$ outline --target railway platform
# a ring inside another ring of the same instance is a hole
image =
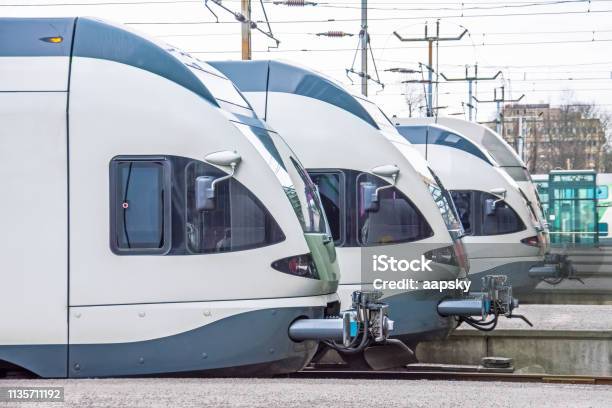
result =
[[[479,364],[483,357],[503,357],[512,358],[515,373],[540,373],[564,375],[595,375],[608,376],[612,375],[612,305],[521,305],[518,311],[529,318],[534,325],[530,327],[518,319],[501,319],[496,329],[491,332],[481,332],[463,324],[446,341],[420,343],[416,351],[416,358],[422,363],[469,365]]]

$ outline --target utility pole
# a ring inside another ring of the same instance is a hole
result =
[[[276,46],[269,46],[268,49],[273,48],[278,48],[280,41],[274,35],[271,28],[263,2],[260,2],[267,27],[267,31],[260,28],[255,21],[251,21],[251,0],[240,0],[241,4],[241,12],[234,11],[222,4],[222,0],[204,0],[204,4],[205,6],[215,18],[217,24],[219,20],[217,15],[210,7],[208,3],[210,1],[228,13],[232,14],[236,21],[241,22],[241,52],[242,60],[252,60],[251,34],[252,30],[256,30],[268,37],[276,42]]]
[[[536,116],[536,114],[527,115],[521,114],[517,116],[508,116],[504,117],[504,122],[512,123],[514,120],[518,120],[517,130],[514,143],[516,151],[524,162],[528,162],[531,173],[535,173],[538,158],[539,148],[539,143],[537,131],[538,123],[543,122],[542,115],[543,117],[544,112],[539,112]],[[529,129],[532,129],[533,137],[530,151],[528,156],[526,147],[527,145]]]
[[[251,43],[251,0],[241,0],[241,13],[244,17],[244,21],[241,22],[241,34],[242,44],[241,48],[242,52],[242,60],[252,60]]]
[[[361,0],[361,29],[360,33],[361,41],[361,71],[363,74],[361,77],[361,91],[364,96],[368,96],[368,69],[367,65],[368,55],[368,45],[369,39],[367,17],[367,0]]]
[[[453,37],[440,37],[440,23],[438,19],[436,22],[436,33],[433,37],[428,34],[428,23],[425,24],[425,28],[424,37],[406,38],[401,36],[398,32],[394,31],[393,33],[401,42],[415,42],[428,41],[428,79],[427,102],[427,116],[430,117],[434,116],[433,113],[433,69],[433,43],[441,41],[456,41],[461,39],[468,31],[466,28],[459,36]]]
[[[518,128],[519,138],[518,136],[519,143],[518,143],[520,146],[519,155],[524,162],[525,156],[525,133],[523,117],[521,115],[519,118],[518,124]]]
[[[481,81],[486,80],[495,80],[503,72],[499,71],[492,77],[478,77],[478,66],[477,63],[474,67],[474,75],[469,75],[469,70],[467,65],[465,71],[465,78],[447,78],[444,73],[439,73],[445,80],[450,82],[453,81],[468,81],[468,100],[467,104],[469,111],[469,121],[473,121],[473,110],[474,106],[472,102],[473,92],[473,82]]]
[[[537,123],[534,123],[533,130],[533,135],[532,150],[531,155],[532,159],[530,165],[530,173],[535,174],[535,173],[537,169],[537,164],[539,152],[539,139],[537,131]]]
[[[428,86],[428,90],[429,112],[428,116],[433,116],[433,55],[433,40],[430,38],[428,41],[428,79],[429,81]],[[437,20],[436,25],[437,31],[436,29],[437,36],[439,33],[439,20]],[[425,30],[425,37],[428,37],[428,28],[426,23]]]
[[[518,98],[513,100],[505,98],[505,86],[502,86],[498,88],[494,88],[494,98],[491,100],[480,100],[473,96],[472,95],[472,99],[479,103],[496,103],[496,132],[503,136],[503,123],[501,109],[501,104],[508,102],[513,103],[518,102],[523,99],[525,95],[523,94]],[[500,96],[498,98],[498,89],[500,90],[499,94]]]
[[[367,0],[361,0],[361,28],[359,34],[359,43],[356,48],[351,68],[346,69],[346,74],[350,81],[353,82],[351,78],[350,74],[355,74],[361,78],[361,91],[364,96],[368,96],[368,81],[370,80],[375,82],[384,89],[384,85],[381,81],[378,72],[371,45],[368,31]],[[376,77],[376,79],[372,78],[368,73],[368,49],[372,58],[372,63]],[[361,53],[361,68],[359,72],[355,70],[355,65],[358,53]],[[333,37],[344,36],[337,32],[331,32]]]

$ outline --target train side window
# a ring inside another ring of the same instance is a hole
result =
[[[344,188],[343,174],[340,172],[324,172],[314,171],[308,173],[315,185],[317,185],[320,197],[331,232],[333,238],[336,245],[341,245],[343,239],[344,221],[345,217],[344,194]]]
[[[274,244],[284,240],[285,236],[276,221],[254,194],[233,178],[218,183],[215,188],[214,208],[199,211],[196,206],[195,193],[196,178],[202,176],[210,176],[218,178],[226,174],[214,167],[202,162],[192,161],[185,167],[186,193],[186,242],[188,252],[196,254],[213,253],[236,251],[256,248]]]
[[[495,211],[491,214],[487,214],[484,210],[485,204],[487,199],[499,200],[498,198],[490,194],[482,192],[480,201],[483,209],[482,214],[482,235],[494,235],[514,233],[525,229],[526,228],[523,222],[517,213],[503,200],[497,203]]]
[[[388,185],[388,183],[373,175],[363,173],[358,176],[356,181],[357,189],[357,206],[358,234],[357,238],[359,245],[370,246],[416,241],[433,236],[433,230],[415,205],[404,195],[394,187],[379,191],[377,209],[368,209],[366,203],[369,199],[363,194],[370,194],[375,188]]]
[[[465,233],[467,235],[471,235],[473,232],[473,221],[474,217],[473,212],[474,212],[473,203],[473,193],[470,191],[452,191],[451,195]]]
[[[171,224],[170,163],[163,158],[131,157],[117,157],[110,161],[110,181],[111,215],[110,242],[112,251],[118,255],[135,254],[166,254],[171,248]]]

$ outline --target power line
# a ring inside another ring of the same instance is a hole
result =
[[[411,5],[457,5],[461,4],[468,5],[497,4],[545,4],[550,2],[553,0],[543,0],[539,2],[534,0],[518,1],[471,1],[473,2],[456,0],[456,1],[443,2],[437,1],[375,1],[376,4],[393,5],[399,4],[404,5],[408,4]],[[359,3],[359,0],[350,0],[346,1],[338,0],[334,0],[333,2],[327,1],[316,1],[317,5],[326,4],[352,4]],[[605,1],[607,0],[592,0],[592,2]],[[581,0],[584,2],[588,2],[588,0]],[[274,0],[265,0],[268,1],[276,1]],[[228,1],[232,0],[225,0]]]
[[[509,82],[517,82],[522,83],[523,86],[529,86],[530,83],[534,85],[534,86],[538,84],[535,84],[541,82],[537,80],[531,81],[512,80]],[[440,85],[443,85],[447,87],[450,86],[454,86],[463,85],[455,82],[439,82]],[[399,87],[403,85],[403,83],[397,82],[390,82],[387,87],[391,88],[395,87]],[[556,82],[563,83],[567,81],[559,80],[548,81],[550,82]],[[608,79],[604,80],[607,82],[612,82],[612,80]],[[563,85],[559,85],[562,86],[566,86],[570,84],[565,84]],[[332,71],[327,71],[330,72]],[[600,81],[602,80],[597,80]]]
[[[515,68],[519,68],[523,69],[526,68],[565,67],[581,66],[602,65],[608,65],[612,64],[612,60],[610,61],[596,61],[579,63],[561,64],[548,64],[526,65],[510,65],[506,64],[494,65],[483,65],[479,64],[480,67],[496,69],[502,68],[504,69]],[[386,62],[406,64],[418,64],[418,61],[412,61],[392,59],[387,59],[379,58],[379,60]],[[465,64],[440,64],[441,66],[452,67],[465,67]]]
[[[74,6],[97,6],[120,5],[140,5],[163,4],[197,3],[201,4],[203,2],[199,0],[160,0],[156,1],[150,0],[138,0],[134,1],[112,1],[90,2],[81,2],[59,3],[30,3],[8,4],[0,4],[0,7],[41,7]]]
[[[398,16],[371,18],[369,20],[383,21],[402,20],[444,19],[455,18],[510,17],[515,17],[522,16],[524,17],[550,15],[568,15],[591,14],[596,14],[611,13],[612,9],[604,10],[571,11],[553,12],[535,12],[527,13],[483,14],[467,15],[463,14],[459,15],[418,16]],[[134,21],[136,22],[127,22],[124,24],[133,25],[197,25],[227,23],[234,23],[229,21],[221,21],[217,23],[213,21],[168,21],[146,22]],[[322,20],[286,20],[270,21],[271,24],[294,24],[317,23],[342,22],[350,22],[361,21],[357,18],[331,18]]]
[[[457,5],[461,4],[465,5],[500,4],[543,4],[550,3],[552,0],[545,0],[538,2],[534,0],[526,1],[478,1],[470,2],[456,0],[458,1],[447,2],[431,1],[414,2],[404,1],[390,1],[376,2],[376,4],[395,5],[397,4],[404,5],[408,4],[413,5]],[[325,1],[317,1],[317,4],[354,4],[357,0],[342,1],[340,0],[334,0],[333,2]],[[607,0],[592,0],[592,2],[605,1]],[[588,0],[581,0],[584,2],[588,2]]]
[[[472,36],[478,36],[505,35],[526,35],[539,34],[537,35],[546,34],[567,34],[588,33],[590,34],[595,33],[612,32],[612,30],[605,29],[603,30],[576,30],[554,31],[526,31],[504,32],[489,32],[475,33],[471,33]]]
[[[389,11],[450,11],[461,12],[473,10],[485,10],[522,8],[560,5],[579,4],[586,4],[598,2],[608,2],[611,0],[551,0],[553,1],[524,3],[516,4],[504,4],[481,6],[483,5],[473,6],[449,7],[386,7],[374,6],[369,7],[370,10]],[[316,5],[320,8],[347,9],[358,9],[359,7],[350,5],[330,4],[319,3]]]
[[[467,2],[445,3],[434,3],[426,2],[421,4],[453,5],[457,4],[461,7],[393,7],[393,4],[406,5],[406,2],[384,2],[377,5],[368,7],[369,10],[394,11],[455,11],[478,10],[505,9],[572,4],[584,4],[608,2],[612,0],[548,0],[540,2],[533,1],[516,3],[480,2],[471,3]],[[46,7],[69,6],[95,6],[118,5],[139,5],[162,4],[183,4],[196,3],[201,4],[202,0],[143,0],[125,1],[118,0],[114,1],[80,2],[44,3],[22,3],[0,4],[0,7]],[[350,9],[361,9],[355,2],[316,2],[317,7],[327,8]],[[272,0],[268,0],[263,3],[275,4]],[[238,2],[241,0],[224,0],[227,2]],[[381,7],[381,5],[391,5],[392,7]],[[416,5],[420,3],[407,3]],[[477,4],[473,7],[471,4]]]
[[[495,43],[481,44],[476,44],[476,46],[490,46],[531,45],[554,44],[585,43],[612,42],[612,39],[598,39],[594,40],[574,40],[566,41],[518,42]],[[303,48],[301,49],[285,49],[263,50],[253,50],[253,52],[264,53],[276,53],[299,52],[331,52],[354,51],[354,48],[341,48],[315,49]],[[238,52],[231,50],[224,50],[216,51],[208,50],[204,51],[194,50],[189,50],[188,52],[195,54],[218,53],[227,53]],[[396,46],[392,47],[380,47],[379,50],[392,50],[415,49],[419,49],[423,47],[407,47]],[[455,45],[440,46],[440,48],[450,48],[471,47],[474,45],[468,44],[459,44]],[[396,61],[379,59],[383,61],[398,62]]]
[[[590,34],[611,33],[612,30],[571,30],[567,31],[534,31],[512,32],[501,32],[479,33],[471,33],[471,37],[480,36],[487,36],[487,37],[499,35],[529,35],[538,34],[536,35],[545,34],[575,34],[586,33]],[[211,32],[209,33],[176,33],[159,35],[158,37],[193,37],[216,36],[235,35],[235,33],[219,33]],[[321,33],[311,32],[276,32],[276,34],[293,36],[317,36]],[[390,36],[390,33],[375,33],[367,32],[371,36],[375,35],[380,36]]]
[[[573,88],[571,89],[524,89],[526,90],[519,89],[515,89],[514,92],[543,93],[561,93],[570,91],[571,92],[575,91],[578,92],[608,92],[612,91],[612,88]],[[385,92],[377,95],[378,97],[393,96],[404,95],[404,93],[398,92]],[[466,93],[458,91],[456,92],[447,91],[445,92],[441,92],[442,95],[463,95]]]

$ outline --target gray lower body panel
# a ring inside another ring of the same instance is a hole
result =
[[[447,337],[457,325],[456,319],[452,317],[444,317],[438,314],[437,306],[440,301],[446,298],[454,298],[462,296],[460,291],[446,291],[440,292],[432,290],[416,290],[418,291],[404,292],[387,297],[381,300],[389,305],[389,318],[394,321],[394,329],[390,336],[402,341],[410,346],[422,341],[441,340]]]
[[[67,376],[67,367],[68,349],[67,345],[0,345],[0,366],[2,365],[2,361],[4,361],[29,370],[42,377],[53,378],[62,378]]]
[[[70,344],[68,356],[64,345],[49,345],[0,346],[0,359],[20,366],[44,377],[66,377],[66,360],[69,377],[101,377],[138,376],[197,372],[203,374],[236,376],[271,375],[295,372],[308,363],[316,351],[317,341],[293,342],[288,335],[288,327],[297,317],[323,318],[323,307],[302,307],[259,310],[235,315],[189,331],[166,337],[139,342],[102,344]]]
[[[472,282],[470,290],[472,292],[477,292],[481,290],[482,286],[482,277],[489,275],[506,275],[508,278],[508,282],[512,287],[513,294],[516,295],[531,293],[540,281],[540,280],[529,276],[529,269],[538,263],[537,262],[531,261],[518,261],[497,266],[497,267],[484,271],[476,273],[469,273],[468,277]]]

